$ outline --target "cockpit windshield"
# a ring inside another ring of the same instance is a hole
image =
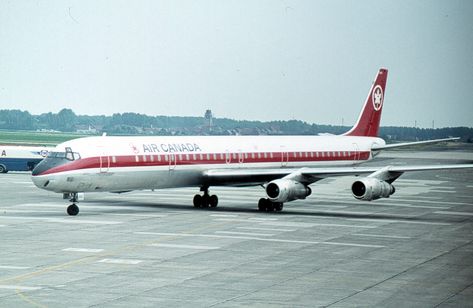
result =
[[[55,158],[71,160],[71,161],[80,159],[81,158],[80,154],[76,152],[71,152],[73,151],[69,148],[66,148],[66,152],[50,152],[47,157],[50,158]]]
[[[63,152],[49,152],[48,156],[46,157],[51,158],[65,158],[65,154],[67,153]]]

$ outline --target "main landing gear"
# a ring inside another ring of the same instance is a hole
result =
[[[282,211],[283,207],[283,203],[281,202],[273,202],[266,198],[261,198],[258,203],[258,207],[259,211],[268,212],[278,211]]]
[[[73,203],[67,207],[67,213],[72,216],[76,216],[79,212],[79,208],[76,204],[78,201],[78,194],[76,193],[71,193],[70,195],[69,193],[70,201]]]
[[[209,208],[209,207],[213,208],[217,207],[218,203],[218,197],[215,195],[209,195],[208,187],[203,187],[202,186],[201,191],[205,192],[202,194],[204,195],[196,194],[193,199],[193,204],[195,208]]]

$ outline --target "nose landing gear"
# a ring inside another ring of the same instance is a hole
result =
[[[75,204],[79,202],[78,197],[78,193],[69,193],[71,194],[66,194],[63,196],[69,195],[66,197],[70,197],[70,201],[73,203],[67,207],[67,211],[68,215],[72,216],[76,216],[79,212],[79,207]]]

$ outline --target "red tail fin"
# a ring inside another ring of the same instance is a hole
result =
[[[360,114],[357,122],[351,130],[344,134],[348,136],[367,136],[374,137],[378,136],[379,127],[384,99],[385,89],[388,74],[388,70],[382,67],[379,71],[366,99],[364,106]]]

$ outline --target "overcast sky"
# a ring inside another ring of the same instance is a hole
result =
[[[78,114],[94,115],[133,112],[155,115],[180,115],[203,116],[206,109],[211,109],[215,116],[240,119],[275,120],[298,119],[314,123],[350,125],[355,122],[377,70],[381,67],[389,68],[382,125],[410,126],[431,127],[460,126],[473,126],[473,1],[332,1],[247,0],[225,1],[10,1],[0,0],[0,109],[21,109],[36,114],[70,108]]]

